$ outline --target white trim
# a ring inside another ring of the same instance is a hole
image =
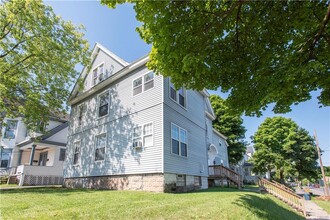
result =
[[[95,86],[106,79],[105,74],[105,63],[104,61],[95,66],[94,67],[91,71],[92,75],[91,73],[91,87],[94,87]],[[98,80],[99,76],[99,71],[98,71],[100,66],[102,66],[103,64],[103,75],[104,79],[101,81]],[[94,85],[94,70],[96,70],[97,69],[97,81]]]
[[[171,154],[174,155],[184,158],[188,158],[188,131],[185,129],[172,122],[171,121],[171,126],[170,130],[171,134]],[[172,150],[173,149],[172,144],[172,139],[176,140],[172,137],[172,127],[173,125],[179,128],[178,134],[179,136],[179,140],[177,140],[179,142],[179,154],[173,153]],[[186,151],[187,156],[182,156],[181,153],[181,142],[180,130],[184,130],[186,134],[186,143],[184,142],[182,142],[186,144],[186,148],[187,148]]]
[[[72,150],[74,150],[73,153],[72,164],[75,168],[76,167],[81,165],[81,147],[82,149],[81,144],[81,140],[77,140],[73,142],[74,149]],[[79,155],[78,162],[76,163],[74,163],[75,155],[75,153],[77,146],[75,146],[76,144],[80,143],[78,147],[79,149]]]
[[[206,116],[210,119],[213,120],[214,120],[216,119],[217,118],[212,115],[207,111],[205,111]]]
[[[153,89],[155,88],[155,73],[152,71],[147,71],[147,72],[133,79],[132,80],[132,97],[135,97],[143,93]],[[141,83],[142,90],[141,92],[135,95],[134,94],[134,84],[133,82],[138,79],[141,78],[142,78],[142,85]],[[149,81],[153,81],[154,83],[153,87],[147,90],[145,90],[145,83],[151,82]],[[145,82],[144,77],[148,74],[152,72],[153,74],[153,79],[151,80],[146,81]]]
[[[161,111],[161,140],[162,138],[161,143],[161,156],[162,166],[161,164],[162,169],[161,170],[163,174],[164,172],[164,167],[165,161],[164,156],[165,152],[164,147],[165,149],[165,140],[164,136],[165,132],[164,117],[164,106],[165,100],[164,102],[165,96],[164,98],[165,88],[165,79],[162,75],[161,77],[161,94],[162,98]]]
[[[149,56],[148,56],[146,57],[145,57],[140,60],[136,62],[134,62],[127,68],[131,69],[135,69],[133,68],[140,66],[142,64],[147,62],[148,60],[149,62]]]
[[[225,140],[226,140],[229,138],[227,137],[215,129],[213,127],[213,132],[217,134],[219,136]]]
[[[209,146],[211,151],[211,147],[214,147],[216,151],[217,156],[219,153],[217,148],[214,144],[210,144]]]
[[[113,82],[132,72],[134,70],[144,65],[149,60],[148,56],[139,59],[132,64],[137,63],[139,63],[140,64],[136,66],[135,65],[133,69],[132,66],[128,66],[120,70],[114,74],[110,77],[96,85],[97,86],[92,87],[78,96],[76,96],[77,90],[77,86],[75,85],[73,90],[71,93],[68,101],[67,104],[72,106],[73,105],[90,96],[96,93],[101,90],[108,85]],[[84,68],[83,72],[86,72],[86,68]],[[78,78],[82,78],[84,77],[80,77]]]
[[[134,138],[137,138],[134,135],[134,129],[140,127],[141,127],[141,132],[140,139],[141,137],[142,146],[143,148],[150,147],[154,146],[154,122],[152,121],[150,122],[149,122],[141,124],[137,124],[137,125],[133,127],[132,138],[132,148],[135,149],[133,146],[134,144]],[[145,146],[144,139],[145,136],[151,136],[149,135],[144,135],[144,126],[150,124],[151,124],[152,130],[152,135],[151,133],[152,139],[152,144],[147,146]]]
[[[110,107],[111,102],[110,89],[108,89],[102,92],[97,95],[97,103],[96,107],[97,115],[97,119],[100,119],[105,117],[109,115]],[[108,92],[109,99],[108,108],[107,114],[103,115],[104,116],[99,116],[100,100],[100,96]]]
[[[74,129],[78,130],[80,129],[81,130],[84,126],[83,122],[84,120],[83,121],[85,114],[84,107],[86,106],[84,102],[83,102],[78,105],[77,106],[78,113],[77,116],[78,114],[77,120],[78,118],[78,127]],[[82,112],[81,125],[79,125],[80,119],[79,121],[80,112],[80,108],[82,105]]]
[[[121,65],[126,66],[130,64],[124,60],[116,55],[106,48],[99,43],[97,41],[95,44],[95,48],[96,46],[100,49],[116,61],[120,63]]]
[[[106,155],[107,143],[107,139],[108,137],[107,132],[101,132],[101,133],[94,135],[94,152],[93,159],[94,157],[94,162],[98,163],[99,162],[104,162],[106,158],[105,159]],[[96,155],[96,149],[100,148],[104,148],[102,147],[97,147],[96,145],[97,141],[97,137],[104,135],[105,133],[105,143],[104,150],[105,148],[104,152],[104,156],[103,160],[96,160],[95,155],[96,157],[95,153]]]

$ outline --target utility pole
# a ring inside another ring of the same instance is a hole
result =
[[[328,185],[326,181],[323,165],[322,161],[321,156],[318,140],[316,132],[316,130],[314,130],[314,135],[316,143],[316,145],[318,153],[320,164],[322,174],[324,185],[325,196],[329,197],[329,189]]]

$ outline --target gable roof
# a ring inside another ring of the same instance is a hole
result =
[[[105,47],[100,44],[101,43],[96,42],[94,46],[90,57],[91,58],[91,62],[92,64],[96,57],[99,52],[99,50],[101,50],[110,57],[117,62],[124,68],[128,66],[130,64],[123,59],[113,53]],[[78,80],[76,80],[76,82],[73,88],[69,97],[69,101],[75,97],[77,95],[78,91],[78,83],[77,85]],[[81,78],[85,80],[88,73],[88,68],[85,66],[80,74],[78,78],[79,79]]]
[[[40,143],[51,144],[53,145],[66,146],[66,143],[57,142],[49,141],[47,139],[59,132],[68,127],[69,123],[68,121],[64,123],[60,125],[59,125],[52,129],[47,132],[47,133],[37,137],[41,139],[37,142]],[[21,147],[22,147],[29,144],[34,142],[34,138],[29,138],[31,139],[25,140],[17,144],[16,146]]]
[[[103,88],[111,83],[116,80],[128,74],[134,70],[146,64],[149,60],[149,56],[145,55],[133,62],[126,66],[122,69],[115,73],[110,77],[106,79],[90,89],[86,91],[77,97],[76,96],[78,89],[76,85],[74,89],[72,92],[68,101],[69,106],[70,105],[74,104],[91,95],[103,89]]]

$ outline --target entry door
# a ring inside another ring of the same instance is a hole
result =
[[[47,160],[47,152],[42,152],[44,153],[40,153],[39,162],[39,166],[46,166]]]

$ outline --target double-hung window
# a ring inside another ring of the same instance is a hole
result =
[[[59,161],[64,161],[65,159],[66,149],[61,148],[60,150]]]
[[[84,110],[84,105],[82,104],[78,106],[78,125],[80,128],[83,124],[84,111],[85,109]]]
[[[80,156],[81,158],[80,149],[81,151],[80,146],[80,141],[76,142],[74,144],[74,153],[73,164],[76,165],[80,163]]]
[[[174,101],[176,102],[183,107],[186,107],[186,90],[182,87],[178,90],[176,90],[174,86],[170,81],[170,98]]]
[[[154,87],[154,74],[153,72],[149,72],[138,78],[133,80],[133,96],[134,96],[150,89]]]
[[[15,138],[16,128],[17,130],[17,125],[18,121],[16,120],[7,120],[6,125],[4,136],[4,138],[9,139],[13,139]]]
[[[104,160],[105,156],[106,140],[106,133],[102,133],[104,134],[101,134],[97,136],[96,135],[95,148],[95,161],[99,161]]]
[[[109,111],[109,107],[110,99],[109,91],[105,92],[100,95],[99,95],[98,112],[99,117],[101,117],[107,115]]]
[[[187,131],[184,129],[174,124],[172,124],[171,127],[171,135],[172,153],[180,156],[187,157]]]
[[[100,65],[93,70],[93,86],[94,86],[105,79],[104,74],[104,64],[102,64]]]
[[[133,81],[133,96],[138,94],[141,93],[142,93],[142,77],[140,77],[138,78]]]
[[[144,147],[153,146],[153,124],[151,123],[147,123],[147,124],[136,126],[133,131],[133,148],[136,148],[144,146]]]

